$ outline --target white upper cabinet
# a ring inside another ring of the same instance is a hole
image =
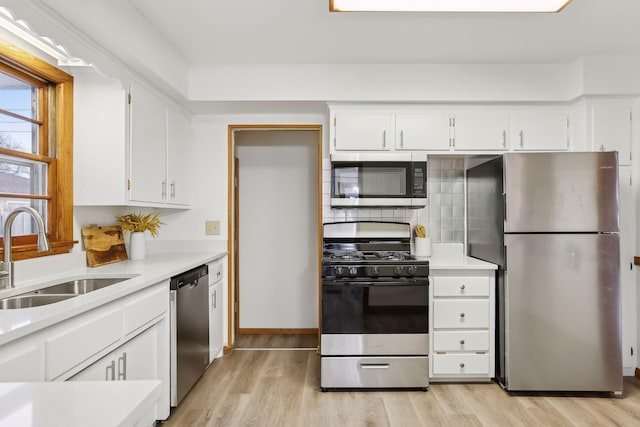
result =
[[[393,144],[393,126],[394,114],[372,112],[355,113],[351,112],[341,112],[333,116],[332,137],[333,149],[338,150],[363,151],[389,151]]]
[[[330,105],[330,152],[343,151],[422,151],[435,153],[475,152],[538,151],[567,151],[571,148],[570,107],[540,106],[529,108],[514,105],[484,106],[462,106],[443,105],[423,106],[382,104],[377,106],[367,105]]]
[[[472,110],[456,112],[452,119],[453,139],[453,145],[456,150],[490,150],[505,151],[508,149],[507,134],[509,127],[509,117],[507,111],[489,111]]]
[[[137,85],[131,87],[130,124],[130,199],[134,201],[152,203],[164,203],[167,197],[168,185],[166,177],[167,145],[167,108],[156,95],[142,86]]]
[[[191,203],[191,196],[192,184],[190,162],[190,125],[189,118],[176,108],[169,107],[168,112],[168,142],[167,175],[168,191],[166,201],[171,204],[176,204],[187,205]]]
[[[191,201],[191,177],[189,165],[190,155],[190,119],[178,109],[165,103],[154,93],[141,86],[131,87],[130,116],[130,200],[156,206],[188,207]]]
[[[511,146],[513,150],[536,151],[565,151],[569,149],[569,116],[567,112],[551,111],[526,111],[521,112],[515,112],[510,115],[510,134]]]
[[[74,70],[74,206],[138,206],[180,208],[188,208],[191,202],[192,178],[189,163],[191,150],[190,137],[190,120],[188,116],[151,91],[139,85],[131,85],[128,92],[119,81],[105,77],[91,68]]]
[[[445,111],[421,111],[417,112],[411,112],[399,113],[395,115],[395,150],[419,150],[442,151],[449,151],[451,143],[450,138],[450,114]]]
[[[589,109],[590,132],[593,151],[619,151],[619,165],[631,165],[632,117],[632,104],[623,102],[599,102],[591,105]]]
[[[106,78],[91,69],[76,68],[74,75],[74,206],[103,205],[124,205],[127,197],[126,152],[126,103],[127,91],[119,81]]]

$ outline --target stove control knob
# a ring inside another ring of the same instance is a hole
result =
[[[404,270],[402,266],[396,266],[394,269],[394,275],[398,276],[402,275],[402,274]]]
[[[350,267],[349,269],[349,273],[354,276],[357,275],[358,271],[359,270],[355,267]]]
[[[377,266],[373,266],[371,270],[371,274],[375,276],[379,275],[379,267]]]
[[[416,270],[414,266],[408,266],[406,270],[406,271],[409,276],[413,276],[414,275]]]
[[[335,267],[335,273],[338,277],[339,276],[343,274],[343,267],[339,266],[337,267]]]

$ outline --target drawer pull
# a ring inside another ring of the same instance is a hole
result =
[[[464,368],[465,366],[465,364],[464,363],[460,363],[459,367],[460,365],[460,368]]]
[[[465,313],[463,312],[464,313],[460,313],[460,318],[464,318],[465,317]]]
[[[465,340],[460,340],[460,345],[464,345],[465,344]]]
[[[460,286],[460,290],[463,291],[467,288],[466,287],[464,284]]]
[[[359,366],[363,369],[388,369],[390,365],[389,363],[363,363]]]

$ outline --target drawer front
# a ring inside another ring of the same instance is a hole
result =
[[[209,285],[211,285],[223,279],[223,264],[224,263],[220,262],[218,263],[213,263],[208,265],[209,269]]]
[[[490,286],[490,281],[489,277],[434,277],[434,296],[489,296]]]
[[[428,357],[321,357],[321,388],[352,388],[356,387],[375,388],[423,388],[428,386]]]
[[[437,300],[433,302],[434,328],[488,328],[489,324],[489,300]]]
[[[434,375],[489,375],[489,354],[454,354],[437,354],[433,355],[433,371]]]
[[[75,327],[69,328],[64,332],[45,341],[45,355],[46,363],[45,376],[47,381],[52,380],[120,339],[123,333],[122,309],[118,308],[99,315],[90,314],[78,320]]]
[[[433,340],[434,351],[489,351],[489,331],[436,331],[434,334],[434,342]]]
[[[124,313],[125,335],[129,334],[167,311],[169,302],[169,293],[168,286],[154,286],[153,289],[144,291],[139,296],[134,295],[131,300],[124,305]]]
[[[44,381],[43,366],[43,353],[41,348],[34,342],[24,345],[19,341],[16,343],[10,343],[0,348],[0,382],[13,382]]]

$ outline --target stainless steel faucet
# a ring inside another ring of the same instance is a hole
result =
[[[50,241],[46,235],[46,229],[41,215],[34,209],[30,207],[18,207],[9,214],[6,220],[4,228],[4,261],[0,263],[0,289],[8,289],[14,287],[13,261],[11,261],[12,243],[12,234],[11,230],[14,219],[22,212],[30,213],[35,220],[38,228],[37,248],[38,252],[51,251]]]

